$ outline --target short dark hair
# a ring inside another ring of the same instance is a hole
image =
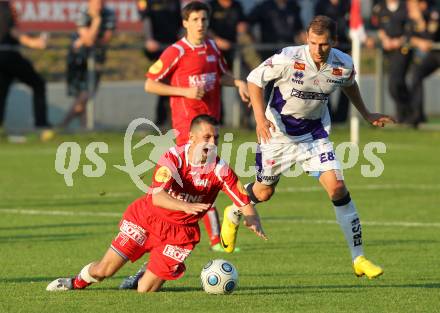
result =
[[[337,26],[335,21],[329,17],[324,15],[316,15],[312,20],[309,25],[307,29],[308,34],[310,30],[314,33],[318,35],[322,35],[326,32],[328,32],[331,39],[336,40],[337,38]]]
[[[208,17],[210,16],[211,10],[210,6],[208,4],[198,1],[192,1],[183,7],[181,14],[183,20],[188,20],[189,17],[192,12],[202,11],[206,12]]]
[[[191,132],[193,130],[200,125],[200,124],[205,123],[209,124],[215,127],[218,126],[219,126],[219,122],[213,117],[209,115],[205,114],[203,114],[196,116],[191,122],[190,128]]]

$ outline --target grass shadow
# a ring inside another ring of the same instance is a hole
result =
[[[60,277],[60,276],[39,276],[35,277],[22,277],[4,278],[0,278],[0,283],[26,283],[41,282],[45,282],[49,283],[54,280]],[[120,281],[128,276],[125,275],[116,275],[112,277],[105,280],[108,281],[113,281],[111,280]],[[100,289],[118,289],[117,287],[111,288],[113,287],[104,287],[102,288],[97,288]],[[63,276],[66,277],[70,277],[68,276]],[[74,275],[73,273],[72,278]]]

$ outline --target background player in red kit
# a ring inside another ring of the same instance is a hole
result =
[[[184,262],[201,238],[198,222],[214,202],[219,191],[223,190],[241,210],[246,225],[260,237],[267,239],[262,229],[258,215],[236,175],[228,165],[216,155],[216,146],[218,138],[217,122],[212,116],[200,115],[191,122],[190,143],[172,148],[162,156],[155,169],[150,190],[146,195],[136,200],[127,208],[119,224],[120,231],[101,260],[86,265],[75,278],[57,278],[46,287],[47,291],[61,291],[83,289],[93,283],[97,283],[114,274],[129,260],[134,262],[148,252],[150,256],[145,273],[139,281],[137,291],[142,292],[158,291],[165,281],[178,279],[183,276],[186,268]]]
[[[214,41],[207,38],[207,34],[210,9],[206,4],[196,1],[187,4],[182,10],[183,26],[186,30],[186,36],[164,50],[158,61],[151,66],[146,76],[145,91],[162,96],[170,96],[172,126],[176,133],[178,146],[187,143],[191,120],[198,115],[206,114],[220,120],[221,110],[221,85],[236,86],[243,101],[249,102],[246,82],[236,79],[228,72],[226,63]],[[222,251],[219,243],[220,224],[215,207],[211,207],[203,220],[210,238],[210,243],[215,251],[217,247]]]

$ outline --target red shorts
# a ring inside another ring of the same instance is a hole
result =
[[[156,215],[147,207],[145,198],[140,198],[132,203],[125,212],[122,219],[119,224],[120,232],[112,242],[111,248],[125,259],[135,262],[147,252],[151,254],[148,262],[147,269],[164,280],[174,280],[182,277],[186,269],[184,262],[199,241],[200,239],[200,230],[198,224],[186,225],[175,224],[168,222]]]

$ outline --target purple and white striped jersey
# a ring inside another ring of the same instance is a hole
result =
[[[338,88],[351,86],[355,81],[355,71],[351,57],[337,49],[332,48],[325,64],[318,70],[310,54],[308,45],[287,47],[264,62],[250,73],[247,80],[262,88],[273,80],[273,87],[265,115],[276,127],[276,131],[272,133],[271,143],[309,142],[314,140],[328,137],[330,130],[330,117],[327,106],[328,99],[331,93]]]

